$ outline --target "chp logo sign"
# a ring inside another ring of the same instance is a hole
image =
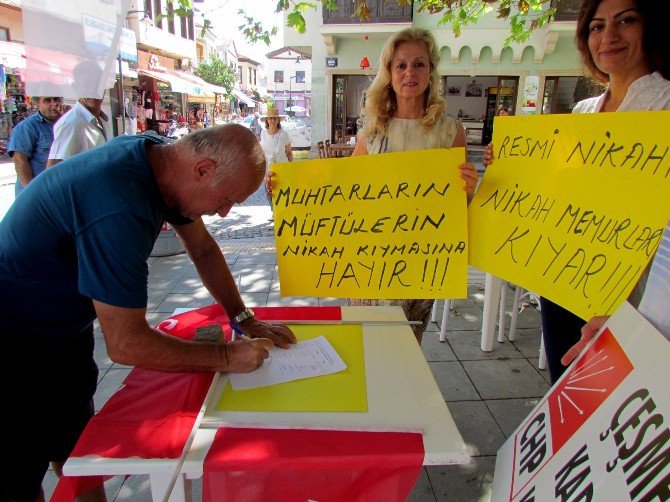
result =
[[[584,354],[552,391],[548,399],[552,433],[553,450],[558,451],[568,440],[591,416],[633,370],[633,366],[609,329],[606,328],[589,350]]]
[[[544,464],[548,462],[605,401],[634,368],[609,329],[605,329],[593,345],[581,356],[568,373],[556,384],[540,407],[515,435],[514,472],[513,494],[519,494]]]
[[[498,452],[492,500],[523,502],[534,500],[559,500],[566,501],[589,500],[609,502],[623,500],[639,501],[670,500],[670,432],[666,417],[670,416],[670,394],[667,389],[670,373],[670,343],[627,302],[610,319],[604,329]]]

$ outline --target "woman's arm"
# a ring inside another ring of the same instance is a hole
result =
[[[290,142],[285,145],[285,151],[289,162],[292,162],[293,160],[293,156],[292,151],[291,144]]]
[[[352,156],[362,155],[366,155],[370,152],[367,151],[366,144],[365,140],[362,138],[358,138],[356,144],[356,145],[352,153]]]

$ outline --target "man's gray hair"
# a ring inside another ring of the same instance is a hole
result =
[[[208,158],[215,162],[216,166],[215,184],[219,182],[226,174],[233,173],[235,170],[250,164],[260,173],[265,173],[266,165],[265,156],[258,140],[253,132],[245,127],[238,124],[227,124],[198,130],[183,137],[177,142],[177,146],[186,148],[193,156],[204,158]]]

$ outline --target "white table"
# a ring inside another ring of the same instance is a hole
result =
[[[189,501],[190,480],[202,477],[204,460],[212,443],[217,427],[302,427],[349,430],[422,431],[425,454],[423,465],[444,465],[469,463],[470,458],[466,446],[456,426],[422,352],[407,324],[375,325],[363,324],[363,333],[368,401],[368,412],[234,412],[216,411],[215,406],[218,399],[212,400],[183,465],[182,472],[170,497],[171,501]],[[74,476],[89,475],[126,475],[149,474],[153,500],[162,500],[177,465],[178,460],[148,459],[114,459],[86,457],[67,459],[64,470],[65,474]],[[342,307],[342,319],[346,321],[405,321],[401,307]],[[225,376],[219,380],[215,395],[220,395],[226,380]]]

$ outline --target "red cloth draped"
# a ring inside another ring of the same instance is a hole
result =
[[[405,501],[420,474],[424,456],[422,437],[421,433],[367,432],[307,430],[224,428],[218,430],[212,446],[205,460],[203,484],[203,502],[227,500],[238,502],[316,500],[320,502],[363,501]]]
[[[70,456],[77,457],[95,455],[111,458],[179,458],[193,426],[213,377],[213,373],[164,373],[138,368],[134,368],[125,380],[123,385],[91,420],[84,431]],[[220,305],[216,304],[173,316],[156,327],[166,333],[184,339],[193,339],[197,327],[215,323],[223,324],[229,334],[228,319]],[[341,307],[260,307],[254,309],[257,318],[264,320],[341,320]],[[59,482],[52,498],[52,502],[70,502],[76,496],[104,482],[109,477],[93,476],[76,477],[63,476]]]
[[[192,339],[195,335],[195,329],[200,326],[211,324],[222,324],[225,334],[230,335],[230,330],[227,324],[230,320],[218,303],[213,305],[176,315],[166,319],[157,325],[157,329],[176,337],[186,339]],[[253,307],[254,313],[256,318],[263,321],[284,320],[341,320],[341,307]]]

